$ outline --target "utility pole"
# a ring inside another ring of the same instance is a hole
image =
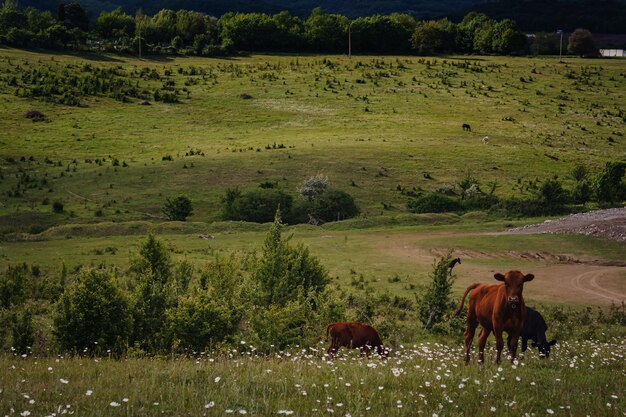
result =
[[[557,30],[556,34],[560,34],[560,39],[559,56],[559,61],[561,64],[562,60],[562,52],[563,34],[563,30]]]
[[[136,29],[137,33],[138,43],[138,47],[139,59],[141,59],[142,51],[142,45],[141,47],[142,42],[141,31],[144,18],[144,16],[141,8],[137,10],[135,18]]]
[[[353,23],[353,21],[352,20],[349,24],[348,31],[348,56],[350,60],[351,58],[351,27]]]

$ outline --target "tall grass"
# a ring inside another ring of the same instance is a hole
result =
[[[120,360],[71,357],[54,359],[0,356],[0,413],[8,415],[34,415],[145,416],[152,415],[191,416],[237,414],[268,416],[284,415],[367,416],[395,415],[400,416],[550,416],[622,416],[625,411],[624,392],[626,338],[612,338],[606,344],[591,340],[558,344],[549,359],[540,360],[536,351],[527,351],[526,357],[513,364],[494,365],[494,350],[488,350],[485,365],[462,365],[461,342],[425,342],[399,347],[387,359],[361,357],[352,352],[345,352],[332,362],[322,355],[325,344],[257,357],[254,347],[242,343],[240,348],[214,356],[202,353],[185,358],[131,358]]]

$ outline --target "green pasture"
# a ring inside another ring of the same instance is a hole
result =
[[[304,225],[288,227],[284,233],[292,244],[303,243],[326,267],[334,283],[347,290],[364,289],[368,292],[387,292],[412,298],[429,280],[433,262],[451,250],[454,256],[461,256],[463,263],[454,270],[458,278],[454,288],[459,295],[473,281],[492,281],[493,273],[515,269],[536,273],[538,280],[528,285],[529,302],[586,305],[598,303],[586,298],[584,293],[565,298],[553,297],[561,269],[569,264],[556,256],[583,262],[599,262],[624,261],[624,244],[586,236],[568,235],[513,235],[496,233],[518,222],[504,224],[501,220],[472,220],[457,216],[439,215],[405,215],[400,218],[407,224],[350,229],[348,221],[317,227]],[[104,223],[81,226],[61,226],[42,233],[41,240],[0,242],[0,260],[8,266],[23,263],[39,266],[48,276],[58,277],[64,265],[70,272],[85,266],[114,265],[124,273],[138,253],[139,247],[147,233],[156,233],[166,245],[175,262],[189,261],[200,271],[218,256],[260,254],[269,226],[227,222],[211,224],[184,222],[129,222],[124,224]],[[623,268],[607,279],[617,291],[623,293],[625,276]]]
[[[192,221],[219,221],[220,199],[227,188],[254,189],[263,181],[275,181],[279,187],[295,196],[298,183],[319,172],[329,176],[331,186],[351,193],[366,216],[405,213],[408,197],[398,190],[433,190],[456,182],[469,173],[484,185],[495,184],[497,196],[523,196],[529,183],[557,176],[568,186],[574,184],[568,173],[579,163],[596,173],[609,160],[623,159],[626,151],[623,135],[626,95],[626,76],[621,61],[542,58],[480,57],[375,57],[264,55],[219,59],[185,57],[145,59],[104,55],[54,54],[4,49],[0,51],[0,154],[2,178],[0,182],[2,232],[40,230],[60,224],[139,220],[160,217],[164,198],[186,193],[195,205]],[[70,74],[80,73],[86,64],[92,68],[117,68],[121,79],[129,79],[140,88],[151,90],[171,80],[181,92],[179,105],[156,102],[142,107],[134,99],[127,103],[100,96],[83,97],[78,108],[37,99],[16,97],[8,79],[43,68]],[[44,123],[24,119],[24,112],[35,109],[47,114]],[[161,77],[158,81],[137,75],[142,68],[154,69]],[[55,200],[64,203],[65,213],[53,214],[50,206]],[[462,122],[472,125],[472,133],[461,130]],[[20,188],[19,197],[6,194]],[[239,96],[245,93],[253,97],[247,101]],[[488,146],[480,140],[489,135]]]
[[[69,414],[99,416],[205,416],[230,414],[268,416],[285,415],[312,416],[345,415],[360,416],[468,416],[583,416],[587,415],[622,416],[624,412],[624,338],[613,338],[605,342],[583,341],[575,343],[561,342],[554,350],[550,359],[540,360],[536,351],[528,351],[524,359],[514,364],[507,361],[498,366],[493,362],[494,352],[488,349],[485,366],[461,364],[461,342],[450,345],[429,341],[399,347],[385,360],[343,354],[332,362],[321,357],[326,344],[257,357],[253,347],[243,341],[239,348],[216,356],[197,353],[186,359],[130,358],[120,360],[84,358],[42,358],[0,357],[0,413],[29,415]]]

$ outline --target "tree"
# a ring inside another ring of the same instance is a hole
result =
[[[131,318],[126,297],[114,283],[112,275],[106,270],[85,269],[81,271],[79,281],[65,291],[56,306],[54,318],[54,333],[60,345],[63,350],[78,353],[90,352],[102,353],[110,349],[114,352],[121,353],[126,350],[131,329]]]
[[[122,39],[122,40],[126,41],[132,37],[135,30],[135,23],[133,17],[122,12],[121,9],[118,8],[110,12],[102,11],[94,23],[94,32],[103,39],[115,41]]]
[[[313,208],[313,216],[326,222],[342,220],[354,217],[360,212],[352,196],[345,192],[340,190],[327,190],[316,199]]]
[[[457,35],[456,44],[458,49],[462,52],[472,52],[476,51],[475,42],[475,35],[478,30],[485,25],[489,24],[490,20],[486,14],[474,12],[469,12],[463,19],[457,28]]]
[[[149,235],[140,248],[139,257],[132,262],[131,269],[137,279],[137,286],[134,292],[132,306],[133,325],[132,342],[136,345],[149,351],[154,352],[164,348],[166,344],[165,340],[166,311],[173,303],[170,297],[168,284],[172,275],[170,256],[162,242],[158,241],[153,235]]]
[[[69,29],[77,28],[85,32],[88,32],[89,20],[86,10],[78,3],[72,2],[66,4],[60,3],[58,10],[58,18],[59,22]]]
[[[187,217],[191,215],[193,211],[191,200],[185,196],[180,196],[173,199],[167,198],[162,210],[168,220],[175,221],[185,221]]]
[[[292,247],[282,237],[282,230],[284,226],[281,222],[280,211],[277,211],[272,225],[265,239],[262,256],[253,273],[253,279],[260,284],[259,298],[262,305],[278,304],[284,306],[289,302],[297,300],[300,295],[305,297],[310,293],[314,294],[323,291],[329,280],[328,273],[315,257],[310,255],[309,251],[302,244]]]
[[[431,281],[428,286],[421,296],[417,296],[419,318],[423,325],[427,329],[433,329],[438,323],[442,322],[447,313],[454,311],[454,303],[451,298],[451,289],[456,277],[451,271],[449,266],[452,259],[451,252],[447,252],[449,253],[433,264],[433,269],[429,276]]]
[[[320,7],[316,7],[311,13],[305,24],[305,35],[307,40],[312,48],[317,51],[334,52],[342,52],[347,50],[347,41],[348,19],[344,16],[337,14],[325,14]]]
[[[572,32],[568,39],[568,51],[573,54],[579,55],[581,57],[589,56],[594,57],[598,55],[598,50],[593,37],[590,31],[583,29],[579,28]]]
[[[446,19],[442,19],[438,21],[426,21],[418,23],[411,39],[413,47],[419,54],[428,54],[449,52],[453,50],[455,46],[455,34],[456,30],[455,25]]]
[[[607,162],[603,171],[597,174],[593,182],[593,187],[597,201],[607,203],[612,203],[623,200],[626,196],[626,186],[622,180],[626,172],[626,162]]]
[[[310,177],[304,181],[298,189],[298,193],[299,193],[301,197],[309,201],[313,201],[323,193],[328,188],[329,182],[328,177],[322,174],[317,174],[317,175]]]
[[[494,24],[493,29],[492,50],[497,53],[502,54],[506,54],[519,53],[523,52],[526,46],[526,37],[524,33],[520,31],[516,23],[509,19],[505,19]]]

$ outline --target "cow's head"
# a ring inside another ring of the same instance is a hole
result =
[[[551,349],[551,346],[555,345],[557,341],[554,339],[549,342],[545,341],[542,343],[532,343],[532,346],[538,349],[539,351],[540,357],[541,359],[549,357]]]
[[[514,310],[518,309],[522,299],[523,284],[534,279],[534,275],[532,274],[523,275],[520,271],[510,271],[503,275],[499,273],[494,274],[495,279],[504,282],[507,300],[507,304]]]

